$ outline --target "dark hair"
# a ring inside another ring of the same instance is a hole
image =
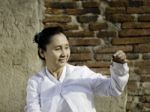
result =
[[[45,58],[41,57],[39,50],[39,48],[40,48],[45,51],[46,51],[46,45],[48,45],[49,44],[52,37],[57,34],[61,33],[65,34],[64,33],[63,29],[59,26],[55,26],[57,27],[49,27],[45,28],[40,32],[34,36],[34,43],[35,41],[38,45],[38,54],[40,58],[40,59],[45,60]]]

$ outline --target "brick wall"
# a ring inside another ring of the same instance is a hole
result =
[[[45,27],[51,26],[55,26],[59,25],[63,27],[67,35],[70,39],[72,53],[70,61],[73,64],[81,65],[86,64],[96,72],[100,72],[104,74],[109,74],[109,66],[112,55],[115,51],[121,49],[126,52],[129,60],[130,72],[130,77],[127,88],[128,88],[128,96],[126,110],[128,112],[150,112],[150,0],[88,0],[64,0],[60,1],[54,0],[45,0],[45,19],[42,21]]]

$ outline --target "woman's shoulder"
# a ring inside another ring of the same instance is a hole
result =
[[[40,71],[34,74],[29,77],[28,82],[32,82],[30,81],[39,83],[43,80],[45,73],[45,68],[42,68]]]

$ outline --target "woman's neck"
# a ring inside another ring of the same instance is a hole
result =
[[[64,67],[57,68],[53,67],[47,66],[49,72],[58,80],[60,77],[62,73]]]

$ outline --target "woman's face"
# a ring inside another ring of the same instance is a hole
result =
[[[46,47],[46,51],[44,51],[44,55],[47,67],[48,66],[52,66],[53,68],[57,68],[57,69],[62,67],[68,62],[70,55],[70,50],[69,43],[66,37],[63,33],[59,33],[59,34],[54,35],[51,39],[49,44]]]

